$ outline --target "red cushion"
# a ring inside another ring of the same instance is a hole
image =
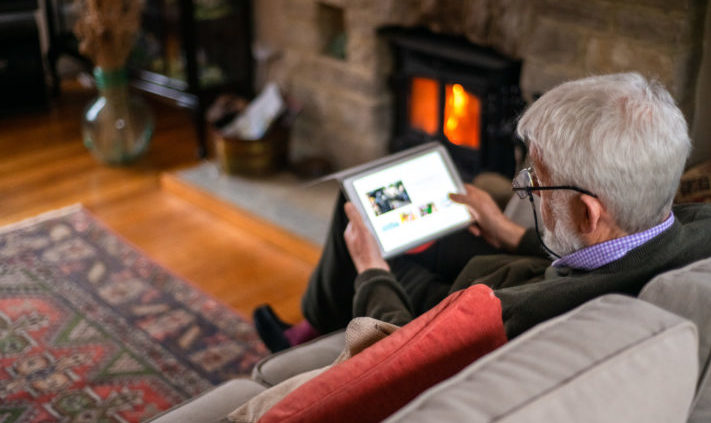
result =
[[[333,367],[295,390],[278,403],[263,416],[260,422],[369,422],[380,421],[407,403],[427,388],[453,375],[479,357],[493,350],[506,342],[500,303],[490,288],[484,285],[475,285],[452,294],[434,308],[352,358]]]

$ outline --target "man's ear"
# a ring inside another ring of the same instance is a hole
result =
[[[577,218],[578,229],[581,234],[593,234],[597,229],[604,211],[602,203],[595,197],[585,194],[581,194],[578,198],[578,220]]]

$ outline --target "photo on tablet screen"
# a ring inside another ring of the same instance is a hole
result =
[[[412,202],[402,181],[398,181],[366,193],[375,214],[377,216],[402,207],[411,204]]]
[[[429,215],[437,211],[437,208],[434,202],[431,202],[419,207],[420,216],[424,217],[425,216]]]
[[[409,211],[405,211],[400,214],[400,219],[401,223],[410,222],[415,221],[416,217],[415,214]]]

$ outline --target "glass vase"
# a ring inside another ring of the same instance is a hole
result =
[[[149,145],[154,129],[153,117],[149,108],[141,98],[133,95],[129,91],[127,73],[125,68],[114,70],[104,70],[98,67],[93,70],[99,95],[85,109],[82,125],[82,134],[84,144],[98,160],[108,164],[119,165],[131,163],[142,155]]]

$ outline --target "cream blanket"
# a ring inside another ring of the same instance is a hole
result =
[[[360,317],[352,320],[347,327],[345,334],[345,345],[343,350],[334,362],[330,365],[296,375],[262,392],[235,410],[227,417],[230,422],[244,423],[255,422],[273,406],[283,398],[303,384],[322,373],[331,367],[346,360],[386,337],[399,328],[398,326],[368,317]]]

